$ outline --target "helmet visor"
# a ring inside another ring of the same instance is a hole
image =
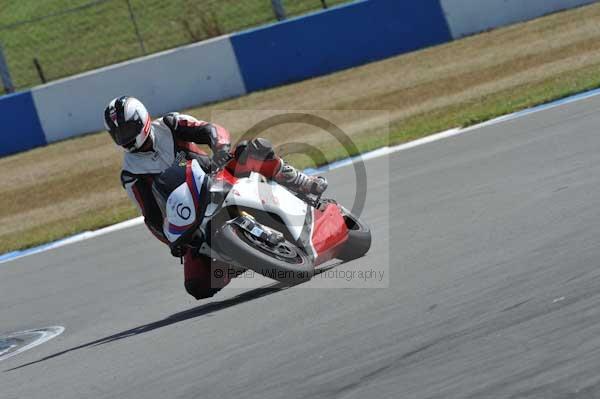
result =
[[[134,120],[128,121],[122,125],[110,130],[109,132],[116,144],[123,146],[130,143],[134,143],[137,136],[144,133],[144,126],[142,122],[138,117]]]
[[[124,96],[117,99],[113,100],[105,110],[104,115],[105,126],[116,144],[123,147],[127,150],[132,151],[140,148],[146,140],[151,130],[151,119],[145,107],[136,98]]]

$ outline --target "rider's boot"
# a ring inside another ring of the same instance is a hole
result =
[[[324,177],[318,176],[309,176],[282,160],[280,170],[274,175],[274,180],[280,184],[298,193],[320,195],[328,188],[328,182]]]

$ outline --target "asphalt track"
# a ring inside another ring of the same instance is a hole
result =
[[[57,325],[67,328],[59,338],[0,363],[0,398],[433,398],[600,398],[600,182],[600,98],[594,98],[491,126],[367,162],[369,193],[364,218],[375,227],[375,247],[365,258],[338,266],[337,271],[371,270],[387,273],[383,283],[329,277],[284,290],[264,279],[244,279],[209,300],[195,302],[183,291],[180,265],[140,226],[0,265],[0,333]],[[354,182],[352,167],[330,172],[333,194],[347,203],[352,201]],[[354,289],[346,287],[384,283],[390,287]]]

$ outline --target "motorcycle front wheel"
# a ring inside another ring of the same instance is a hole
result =
[[[276,245],[271,245],[254,236],[239,226],[233,223],[227,223],[216,233],[215,242],[220,251],[240,266],[254,271],[269,278],[290,284],[297,284],[309,280],[314,275],[314,264],[304,251],[289,241],[283,241]]]

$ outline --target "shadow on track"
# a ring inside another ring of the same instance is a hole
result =
[[[164,319],[133,328],[110,336],[77,346],[13,368],[4,371],[7,372],[15,370],[55,358],[74,351],[86,348],[102,345],[145,333],[181,322],[202,316],[262,297],[279,291],[290,286],[282,283],[276,283],[269,286],[259,288],[243,293],[232,298],[216,302],[212,302],[168,316]]]

